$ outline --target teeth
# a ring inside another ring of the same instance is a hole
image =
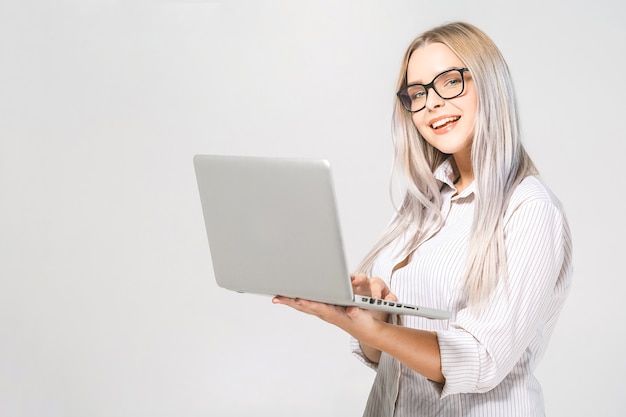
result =
[[[436,129],[448,123],[455,121],[459,119],[458,117],[448,117],[450,118],[445,118],[440,120],[436,122],[431,125],[432,128]]]

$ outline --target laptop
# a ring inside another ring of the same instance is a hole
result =
[[[329,161],[318,159],[215,155],[195,155],[193,159],[213,268],[217,285],[228,290],[246,293],[306,299],[341,306],[354,306],[396,314],[416,315],[432,319],[448,319],[451,314],[447,311],[385,300],[354,294],[345,256]]]

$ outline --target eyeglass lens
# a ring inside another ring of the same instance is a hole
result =
[[[458,96],[463,92],[464,86],[464,82],[462,70],[458,69],[452,69],[444,72],[438,75],[430,84],[424,85],[420,84],[410,85],[401,90],[398,95],[404,107],[411,112],[415,112],[423,109],[426,104],[428,89],[432,87],[439,96],[444,99],[449,99]]]

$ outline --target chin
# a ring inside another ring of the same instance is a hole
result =
[[[466,143],[460,143],[455,141],[455,143],[450,143],[450,141],[442,140],[440,139],[436,141],[428,141],[431,145],[441,152],[447,154],[455,154],[459,153],[464,152],[471,146]]]

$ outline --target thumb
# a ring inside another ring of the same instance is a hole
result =
[[[360,314],[361,310],[360,308],[355,306],[351,306],[346,308],[346,314],[351,318],[356,318]]]
[[[396,300],[397,302],[397,298],[394,293],[389,292],[384,298],[386,300],[395,302]]]

